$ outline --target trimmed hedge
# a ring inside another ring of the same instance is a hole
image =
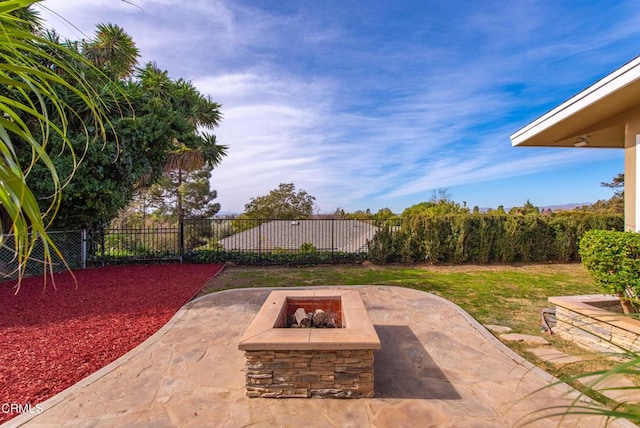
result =
[[[555,262],[571,262],[580,260],[578,243],[585,232],[592,229],[622,230],[624,226],[623,217],[616,215],[599,215],[591,213],[574,213],[550,216],[536,214],[516,215],[457,214],[439,216],[413,217],[406,219],[396,226],[382,225],[369,245],[369,259],[376,263],[398,262],[469,263]]]
[[[598,285],[602,287],[604,293],[617,295],[621,297],[637,297],[640,290],[640,234],[632,232],[627,232],[596,230],[592,230],[585,233],[580,243],[580,253],[583,263]]]
[[[299,266],[305,265],[359,263],[367,259],[367,253],[324,252],[326,251],[306,252],[277,252],[265,253],[234,251],[203,250],[186,253],[183,260],[186,262],[197,263],[220,263],[231,262],[240,265],[255,265],[259,266],[274,265]]]

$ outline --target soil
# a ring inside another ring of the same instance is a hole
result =
[[[72,385],[118,358],[141,343],[161,328],[179,309],[202,289],[205,283],[222,269],[223,265],[182,265],[115,266],[76,271],[73,275],[67,272],[55,276],[53,285],[50,278],[45,285],[42,277],[24,279],[16,294],[15,282],[0,282],[0,404],[4,410],[12,404],[35,406]],[[0,411],[0,423],[9,420],[17,414]]]

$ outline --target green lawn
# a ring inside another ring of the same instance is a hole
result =
[[[541,323],[541,309],[550,305],[547,301],[548,296],[600,293],[600,291],[581,264],[550,264],[544,265],[439,266],[330,266],[297,268],[271,267],[266,268],[238,267],[228,268],[206,287],[206,292],[231,288],[250,287],[271,287],[325,285],[390,285],[408,287],[439,295],[457,304],[483,324],[498,324],[507,326],[520,333],[539,334]]]

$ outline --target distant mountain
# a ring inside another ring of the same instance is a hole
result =
[[[216,214],[216,217],[222,217],[237,216],[241,214],[239,213],[229,211],[221,211]]]
[[[541,211],[544,210],[550,209],[554,212],[559,211],[563,211],[572,210],[579,207],[592,205],[592,203],[590,202],[584,202],[580,203],[570,203],[559,205],[552,205],[539,207]]]
[[[538,207],[541,211],[549,209],[553,212],[562,211],[572,210],[579,207],[584,206],[589,206],[593,204],[590,202],[584,202],[580,203],[570,203],[558,205],[552,205],[542,206]],[[496,209],[495,208],[480,208],[480,212],[486,213],[490,209]],[[508,212],[513,207],[504,207],[505,211]]]

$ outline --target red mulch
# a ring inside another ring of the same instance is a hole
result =
[[[35,406],[72,385],[118,358],[158,331],[180,308],[200,291],[208,280],[222,269],[222,265],[182,265],[115,266],[76,271],[77,289],[69,273],[55,275],[55,290],[49,280],[45,290],[42,277],[24,279],[17,296],[12,282],[0,282],[0,410],[4,403]],[[17,415],[0,411],[0,423]]]

